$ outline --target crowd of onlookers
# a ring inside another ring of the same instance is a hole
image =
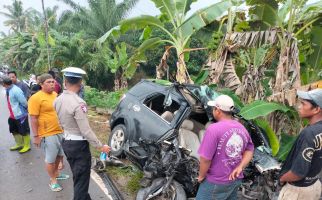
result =
[[[8,119],[9,131],[15,139],[15,145],[9,148],[12,151],[17,151],[22,154],[31,150],[31,135],[33,144],[37,147],[42,149],[44,153],[46,170],[50,178],[49,187],[52,191],[58,192],[63,189],[58,181],[68,179],[69,175],[61,173],[63,166],[63,157],[66,156],[73,174],[74,192],[74,200],[91,200],[88,190],[90,177],[91,161],[91,154],[89,148],[89,143],[102,152],[108,153],[110,149],[107,145],[103,145],[97,138],[95,134],[91,129],[87,117],[87,107],[86,102],[79,96],[82,96],[84,87],[82,83],[82,75],[87,73],[80,68],[70,67],[63,70],[64,76],[64,83],[60,77],[58,70],[54,68],[47,73],[35,76],[31,75],[29,80],[22,81],[18,80],[16,71],[9,71],[5,74],[0,76],[0,83],[5,89],[5,95],[9,112],[9,117]],[[30,128],[32,131],[32,136],[30,133]]]

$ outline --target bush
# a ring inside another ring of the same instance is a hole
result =
[[[114,92],[110,92],[100,91],[97,89],[86,86],[85,89],[85,96],[84,98],[88,105],[89,105],[102,108],[109,108],[114,109],[117,105],[118,104],[120,99],[122,96],[126,91],[123,90]]]

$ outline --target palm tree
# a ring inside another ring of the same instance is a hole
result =
[[[79,5],[72,0],[60,0],[72,7],[76,13],[68,20],[64,21],[73,27],[71,27],[76,33],[79,30],[84,30],[88,38],[96,39],[100,37],[104,34],[109,30],[115,26],[128,15],[129,12],[138,1],[139,0],[125,0],[121,3],[117,4],[115,0],[87,0],[89,7],[90,8],[86,8]]]
[[[81,59],[87,61],[80,66],[88,67],[90,72],[89,75],[95,75],[94,81],[98,75],[102,78],[101,74],[106,74],[110,73],[109,70],[114,74],[115,82],[122,82],[122,85],[127,85],[126,79],[122,78],[124,76],[117,76],[117,73],[112,70],[111,60],[115,60],[114,59],[110,49],[117,51],[117,47],[112,43],[107,45],[97,46],[95,41],[109,30],[118,24],[121,20],[125,19],[131,9],[140,0],[125,0],[119,4],[114,0],[87,0],[88,8],[83,7],[79,5],[72,0],[60,0],[72,7],[74,13],[66,12],[59,22],[61,27],[65,32],[76,33],[80,30],[84,31],[83,39],[86,39],[86,47],[89,53],[84,56],[88,59]],[[95,83],[95,85],[100,86]]]
[[[29,19],[29,12],[34,9],[31,9],[23,10],[22,2],[18,0],[14,0],[12,4],[13,5],[4,5],[4,8],[8,10],[8,12],[0,12],[0,14],[8,18],[4,23],[5,25],[10,27],[14,32],[19,32],[24,30],[27,28]]]

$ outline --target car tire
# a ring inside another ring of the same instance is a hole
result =
[[[113,128],[111,133],[109,137],[108,144],[111,148],[111,154],[117,157],[120,157],[123,153],[123,148],[125,143],[127,139],[127,135],[126,128],[123,124],[119,124]]]

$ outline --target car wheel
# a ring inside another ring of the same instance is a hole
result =
[[[122,124],[116,125],[113,129],[109,138],[109,142],[108,143],[111,148],[111,154],[117,157],[122,155],[123,151],[123,147],[126,141],[127,137],[126,131],[126,127]]]

